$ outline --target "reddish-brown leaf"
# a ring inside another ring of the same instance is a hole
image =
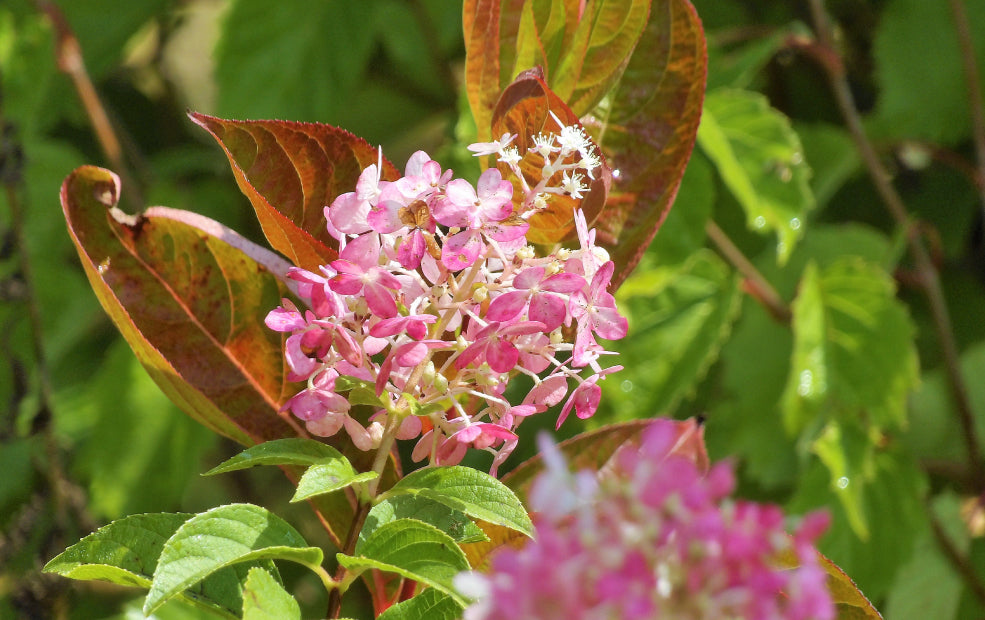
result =
[[[640,36],[647,17],[650,0],[507,0],[466,0],[464,8],[464,27],[466,47],[466,89],[481,141],[497,134],[489,132],[491,112],[501,92],[518,74],[538,66],[543,68],[547,84],[580,116],[591,112],[621,75]]]
[[[298,434],[287,416],[277,410],[292,388],[285,380],[281,336],[264,327],[263,318],[277,303],[286,290],[268,271],[239,250],[184,223],[165,218],[130,217],[115,209],[120,190],[119,178],[110,171],[86,165],[73,172],[62,185],[61,200],[68,226],[91,284],[99,300],[153,379],[176,404],[205,426],[244,445]]]
[[[492,125],[494,135],[499,136],[504,133],[517,134],[515,142],[522,158],[520,166],[530,185],[535,185],[540,179],[540,172],[544,162],[539,154],[526,150],[538,133],[560,133],[560,127],[551,114],[567,126],[581,126],[577,116],[545,83],[539,67],[521,74],[503,92],[493,112]],[[596,145],[595,152],[604,163],[582,199],[576,200],[566,195],[553,194],[548,207],[529,218],[530,227],[526,240],[536,244],[550,245],[573,236],[574,227],[573,214],[575,207],[581,207],[589,223],[593,222],[603,207],[612,179],[610,169],[604,162],[601,152]],[[522,201],[522,190],[517,182],[514,191],[514,201]],[[506,178],[509,169],[503,164],[498,164]],[[560,185],[560,171],[552,185]]]
[[[312,271],[336,258],[335,242],[327,232],[323,211],[339,194],[352,191],[363,168],[378,161],[378,151],[365,141],[346,131],[324,124],[267,120],[259,121],[227,120],[191,112],[192,120],[210,132],[225,150],[240,189],[253,204],[263,231],[272,247],[282,253],[298,266]],[[385,159],[381,177],[390,181],[398,177],[398,171]]]
[[[610,113],[605,122],[602,144],[614,173],[613,186],[603,213],[596,223],[599,242],[607,248],[616,265],[613,286],[618,286],[635,266],[666,216],[675,196],[694,145],[704,95],[707,61],[704,34],[698,17],[688,0],[657,0],[653,4],[646,29],[620,82],[612,92]]]

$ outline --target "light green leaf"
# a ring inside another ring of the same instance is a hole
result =
[[[319,441],[301,438],[285,438],[262,443],[245,450],[203,474],[207,476],[238,470],[260,465],[292,465],[309,466],[329,460],[341,460],[349,463],[338,450]]]
[[[165,544],[154,573],[153,582],[143,607],[145,613],[150,614],[167,600],[221,568],[238,563],[262,559],[286,559],[309,566],[321,564],[324,555],[320,548],[309,547],[301,535],[285,521],[263,508],[247,504],[233,504],[219,507],[197,515],[185,522]]]
[[[429,467],[415,471],[404,477],[382,496],[380,500],[403,494],[418,495],[438,502],[478,519],[511,528],[532,537],[532,524],[522,504],[513,491],[495,478],[483,472],[463,466],[446,467]]]
[[[832,420],[813,443],[812,448],[830,473],[833,491],[843,506],[850,525],[862,540],[867,540],[870,534],[869,521],[865,512],[864,499],[865,486],[874,478],[873,447],[861,430],[853,425],[846,428]]]
[[[895,283],[884,270],[856,257],[848,257],[837,261],[822,270],[811,264],[805,269],[798,296],[793,305],[794,348],[790,373],[783,398],[784,420],[788,431],[798,432],[819,415],[851,419],[863,413],[874,428],[899,427],[904,425],[906,398],[918,379],[917,356],[913,340],[914,328],[904,307],[895,297]]]
[[[739,280],[718,256],[707,250],[699,250],[680,265],[641,271],[627,279],[618,292],[619,307],[629,319],[631,337],[612,344],[625,368],[608,381],[602,383],[605,407],[613,413],[600,419],[608,421],[638,417],[642,412],[669,413],[691,392],[717,356],[740,306]]]
[[[161,513],[129,516],[106,525],[70,547],[46,564],[44,571],[75,579],[106,581],[122,585],[149,588],[163,546],[179,527],[194,515],[181,513]]]
[[[271,574],[260,568],[251,568],[248,574],[243,593],[243,620],[264,620],[272,618],[287,620],[301,620],[301,611],[298,603]]]
[[[805,160],[800,141],[786,117],[770,107],[765,97],[759,94],[741,90],[719,89],[707,94],[698,134],[698,143],[717,168],[724,182],[745,211],[748,227],[758,231],[775,231],[778,237],[777,256],[780,263],[785,263],[797,242],[803,235],[806,215],[815,203],[808,183],[811,172]]]
[[[408,600],[397,604],[391,607],[378,617],[378,620],[455,620],[461,617],[463,608],[454,598],[436,589],[427,589]]]
[[[149,589],[163,548],[171,536],[193,515],[161,513],[128,516],[103,527],[83,539],[49,562],[43,570],[74,579],[106,581],[122,585]],[[247,565],[227,566],[209,575],[205,580],[180,594],[180,598],[193,605],[233,619],[242,607],[241,591]],[[266,568],[277,571],[270,563]]]
[[[297,490],[290,502],[297,502],[314,496],[333,492],[355,484],[372,480],[378,477],[380,473],[373,471],[359,473],[355,471],[346,459],[333,459],[327,462],[315,464],[308,468],[299,480]]]
[[[452,597],[463,606],[467,603],[454,590],[451,582],[457,573],[470,568],[465,555],[452,538],[431,525],[411,519],[401,519],[381,525],[364,541],[356,546],[356,556],[349,556],[341,553],[337,555],[339,564],[354,572],[353,576],[367,569],[376,569],[396,573],[405,577],[431,586]]]
[[[384,524],[398,519],[409,518],[428,523],[450,536],[458,543],[470,543],[489,540],[482,530],[463,513],[438,502],[418,495],[398,495],[377,503],[371,510],[359,535],[359,542],[363,541],[376,529]]]

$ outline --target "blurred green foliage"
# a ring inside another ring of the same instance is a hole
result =
[[[709,38],[708,116],[673,209],[637,270],[617,294],[631,325],[631,337],[615,345],[625,370],[604,382],[603,408],[587,426],[657,415],[704,415],[712,458],[734,458],[744,496],[779,502],[795,513],[827,506],[834,523],[821,548],[892,618],[979,619],[985,612],[939,545],[935,531],[946,531],[981,583],[985,576],[985,542],[966,509],[985,489],[976,489],[928,304],[915,286],[902,232],[885,209],[866,174],[816,59],[803,52],[811,37],[807,4],[761,0],[695,0]],[[237,450],[191,422],[156,389],[105,317],[80,269],[58,206],[57,189],[70,170],[87,162],[111,167],[94,136],[93,125],[56,60],[57,30],[38,2],[7,0],[0,13],[0,363],[0,618],[121,617],[140,608],[132,593],[39,575],[43,563],[105,521],[141,511],[200,511],[227,501],[255,501],[303,525],[306,507],[286,508],[290,490],[276,472],[251,471],[219,479],[197,476]],[[397,165],[421,147],[465,175],[475,164],[461,155],[474,131],[463,101],[461,7],[445,0],[302,1],[210,0],[63,0],[54,4],[62,10],[121,142],[134,185],[123,188],[125,209],[161,204],[202,213],[257,238],[257,225],[217,146],[183,116],[186,108],[236,118],[280,118],[334,123],[379,144]],[[937,263],[979,435],[985,437],[985,243],[966,86],[949,3],[914,0],[831,0],[842,58],[867,131]],[[706,234],[710,222],[737,246],[792,310],[791,324],[773,317],[747,291],[746,281]],[[985,3],[965,1],[980,71],[985,65]],[[309,615],[324,607],[317,588],[286,567],[283,574]],[[318,524],[300,526],[309,541],[318,541]],[[159,617],[188,617],[189,609],[164,609]],[[361,614],[360,602],[353,596],[343,613]],[[585,428],[569,420],[565,434]]]

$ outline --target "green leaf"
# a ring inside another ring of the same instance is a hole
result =
[[[246,445],[297,434],[289,422],[278,414],[280,403],[289,389],[283,369],[282,337],[264,326],[264,317],[287,291],[269,271],[237,248],[186,223],[166,217],[128,217],[115,208],[121,191],[119,178],[110,171],[86,165],[74,171],[62,185],[61,200],[68,228],[94,292],[153,380],[185,412],[210,429]]]
[[[881,15],[873,42],[875,76],[880,88],[872,126],[877,133],[897,138],[914,139],[935,143],[957,144],[969,136],[971,127],[966,82],[963,72],[959,40],[955,33],[954,18],[947,2],[926,2],[919,0],[891,0]],[[976,60],[980,72],[985,65],[985,46],[981,45],[981,33],[985,31],[985,4],[978,2],[964,2],[971,33],[978,33]]]
[[[244,121],[228,120],[191,112],[191,119],[206,130],[219,142],[226,154],[239,187],[253,205],[264,234],[272,247],[286,256],[295,265],[312,271],[336,258],[336,243],[325,227],[324,210],[339,194],[354,191],[357,179],[365,166],[378,163],[379,153],[370,144],[346,131],[325,124],[278,121]],[[382,177],[390,181],[398,177],[396,169],[384,159]]]
[[[122,585],[149,588],[163,546],[179,527],[194,515],[179,513],[162,513],[133,515],[115,521],[101,528],[70,547],[47,563],[42,570],[75,579],[106,581]]]
[[[605,152],[612,154],[607,163],[620,174],[595,225],[600,245],[607,249],[616,266],[612,282],[616,288],[635,267],[666,216],[675,198],[694,144],[702,109],[707,63],[704,32],[693,6],[685,0],[656,0],[652,5],[648,23],[622,78],[595,114],[602,119],[604,130],[601,139]]]
[[[242,620],[264,620],[270,618],[289,620],[301,620],[301,611],[298,603],[271,574],[260,568],[251,568],[246,579],[243,595],[244,602]]]
[[[371,471],[360,473],[356,472],[347,459],[341,457],[327,462],[317,463],[309,467],[304,473],[298,483],[297,490],[290,501],[295,502],[301,501],[314,496],[330,493],[350,486],[355,484],[369,481],[379,477],[379,472]]]
[[[918,377],[917,355],[913,341],[914,330],[906,310],[895,297],[895,283],[885,271],[857,257],[848,257],[833,263],[822,270],[811,264],[805,269],[798,296],[793,305],[794,348],[790,373],[783,398],[785,424],[790,431],[798,432],[819,414],[850,419],[863,413],[874,428],[898,427],[904,424],[906,400]]]
[[[456,620],[461,617],[464,607],[451,596],[433,588],[427,589],[410,599],[399,603],[391,607],[379,616],[377,620]]]
[[[177,513],[132,515],[115,521],[84,538],[53,559],[45,566],[44,571],[58,574],[72,579],[105,581],[121,585],[149,589],[163,548],[172,535],[193,515]],[[180,594],[181,598],[192,604],[214,611],[226,617],[236,617],[242,606],[241,590],[242,584],[241,565],[222,569],[213,573],[202,582]]]
[[[811,447],[831,474],[832,488],[844,508],[848,520],[852,528],[862,540],[867,540],[870,534],[869,520],[865,512],[864,497],[865,486],[874,478],[873,447],[858,425],[852,424],[846,426],[831,420]]]
[[[887,616],[896,620],[921,620],[927,618],[950,620],[956,617],[964,584],[950,559],[944,555],[932,531],[928,529],[917,539],[913,555],[909,562],[902,566],[890,592],[885,607]],[[948,491],[935,498],[931,509],[958,553],[966,555],[971,545],[971,541],[966,524],[961,517],[961,499]],[[933,587],[926,586],[932,583]]]
[[[371,509],[359,534],[359,541],[363,541],[381,525],[400,519],[409,518],[430,524],[453,538],[456,543],[472,543],[488,539],[482,530],[463,513],[438,502],[418,495],[398,495],[379,502]]]
[[[202,475],[208,476],[263,465],[292,465],[309,466],[330,459],[346,459],[338,450],[319,441],[303,438],[286,438],[264,442],[252,447],[227,460]]]
[[[815,204],[809,185],[810,172],[797,134],[792,130],[788,118],[770,107],[765,97],[748,91],[721,89],[707,93],[697,139],[702,149],[714,163],[725,184],[745,210],[748,227],[758,231],[775,231],[778,237],[777,256],[780,263],[785,263],[797,242],[802,237],[807,213]]]
[[[304,0],[289,0],[279,3],[275,12],[265,0],[235,0],[229,8],[215,53],[217,63],[215,74],[218,90],[218,107],[222,114],[242,118],[289,118],[312,121],[336,117],[365,72],[376,44],[376,20],[369,18],[379,10],[378,3],[370,0],[357,3],[341,2],[308,2]]]
[[[356,556],[349,556],[341,553],[337,555],[339,564],[352,571],[375,569],[396,573],[402,576],[431,586],[447,594],[464,607],[466,603],[453,588],[452,581],[456,574],[470,568],[465,555],[452,538],[431,525],[411,519],[401,519],[381,525],[355,549]]]
[[[522,504],[512,490],[495,478],[485,473],[463,466],[429,467],[412,472],[396,483],[381,499],[407,494],[423,497],[443,504],[478,519],[511,528],[532,537],[532,524]]]
[[[640,412],[669,413],[693,390],[717,356],[740,306],[741,296],[738,278],[718,256],[707,250],[698,250],[684,264],[643,271],[626,280],[617,295],[620,309],[628,318],[632,337],[613,343],[612,348],[619,353],[623,369],[613,379],[602,383],[604,408],[612,413],[602,419],[617,420],[638,416]]]
[[[302,536],[290,525],[264,508],[248,504],[231,504],[200,513],[184,523],[165,544],[154,573],[153,582],[143,607],[145,614],[150,614],[170,598],[222,568],[238,563],[264,559],[284,559],[310,566],[320,565],[323,559],[322,549],[308,546]]]

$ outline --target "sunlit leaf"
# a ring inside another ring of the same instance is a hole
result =
[[[636,265],[666,216],[676,194],[693,147],[701,113],[707,63],[704,33],[694,8],[685,0],[658,0],[652,5],[649,21],[622,78],[610,94],[608,102],[597,111],[602,123],[601,143],[614,173],[612,188],[603,212],[596,223],[599,240],[616,263],[613,285],[618,286]]]
[[[327,232],[323,209],[339,194],[354,191],[357,179],[364,167],[378,162],[379,152],[364,140],[338,128],[323,124],[280,121],[246,121],[226,120],[192,112],[191,118],[212,134],[225,151],[240,189],[251,200],[265,235],[272,247],[287,256],[293,264],[317,272],[319,266],[336,258],[335,242]],[[394,167],[384,160],[383,179],[395,179],[398,175]]]
[[[698,250],[684,264],[647,270],[630,276],[619,290],[617,297],[620,308],[629,320],[631,337],[613,344],[624,367],[612,380],[603,383],[604,405],[615,413],[617,420],[645,413],[653,415],[671,413],[680,401],[689,395],[715,359],[738,313],[741,298],[739,280],[721,258],[706,250]]]
[[[395,484],[383,497],[392,497],[403,494],[422,497],[435,501],[480,520],[509,527],[529,536],[532,532],[532,524],[523,505],[511,489],[495,478],[483,472],[462,466],[424,468],[410,473]]]
[[[262,620],[270,618],[275,618],[287,620],[301,620],[301,611],[298,602],[266,571],[260,568],[251,568],[248,574],[243,593],[244,604],[243,609],[243,620]]]
[[[291,388],[285,380],[281,336],[266,328],[262,320],[286,291],[266,269],[238,249],[187,224],[168,218],[129,217],[114,208],[121,188],[117,176],[106,170],[88,166],[77,169],[64,182],[61,195],[64,213],[85,271],[99,300],[155,382],[183,410],[206,427],[246,445],[297,434],[289,420],[277,411]]]
[[[105,581],[122,585],[149,589],[164,545],[174,533],[193,515],[178,513],[133,515],[117,520],[89,535],[50,561],[43,570],[74,579]],[[248,564],[224,568],[212,574],[200,583],[179,594],[183,600],[224,617],[235,618],[242,606],[241,588],[246,572],[240,569]],[[272,564],[267,564],[266,568],[276,571]]]
[[[204,473],[206,476],[238,470],[261,465],[290,465],[309,466],[330,459],[344,459],[340,452],[334,448],[318,441],[304,438],[286,438],[278,440],[273,440],[251,447]]]
[[[464,14],[466,45],[466,89],[481,141],[496,133],[488,133],[490,114],[501,91],[517,76],[534,67],[543,67],[546,82],[579,117],[591,111],[620,77],[644,28],[650,4],[649,0],[595,0],[587,3],[576,0],[535,0],[524,2],[470,0],[465,3]]]
[[[378,503],[371,509],[359,534],[359,541],[364,540],[377,528],[384,524],[398,519],[409,518],[430,524],[452,537],[458,543],[468,543],[484,540],[485,536],[480,528],[462,512],[453,509],[442,503],[419,496],[405,495],[396,495]]]
[[[775,231],[778,237],[777,254],[780,264],[785,263],[798,240],[803,236],[807,212],[814,207],[814,198],[809,186],[810,169],[804,157],[803,149],[787,118],[771,107],[764,96],[748,91],[720,89],[708,93],[697,138],[702,149],[715,164],[724,182],[745,211],[748,227],[758,231]]]
[[[492,119],[493,134],[497,136],[507,133],[518,136],[510,146],[516,146],[522,159],[519,166],[531,187],[540,179],[544,161],[542,156],[528,149],[533,143],[533,137],[543,133],[560,134],[561,130],[558,121],[567,126],[581,127],[578,117],[546,84],[538,68],[523,73],[504,90],[494,109]],[[565,194],[550,195],[547,208],[537,212],[529,218],[530,228],[526,236],[531,243],[550,245],[574,235],[573,209],[581,208],[590,224],[596,219],[604,204],[612,180],[610,170],[604,163],[596,172],[583,198],[578,201]],[[522,201],[524,197],[522,186],[515,181],[514,202]],[[551,186],[560,186],[562,173],[558,171]],[[593,144],[593,152],[603,161],[601,151]],[[501,170],[506,179],[509,168],[500,163]]]
[[[263,508],[247,504],[234,504],[218,507],[195,516],[188,520],[169,538],[161,552],[154,574],[152,585],[144,604],[144,612],[149,615],[167,600],[222,568],[230,565],[262,559],[284,559],[310,566],[320,565],[324,556],[320,548],[309,547],[301,535],[285,521]]]
[[[451,596],[464,607],[465,602],[452,586],[452,580],[458,572],[469,569],[468,562],[463,553],[450,537],[431,525],[411,519],[401,519],[381,525],[364,541],[355,548],[355,556],[337,554],[339,564],[351,570],[377,569],[396,573],[405,577],[431,586]]]
[[[401,602],[391,607],[378,617],[378,620],[455,620],[461,617],[463,606],[452,597],[436,589],[427,589],[409,600]]]

